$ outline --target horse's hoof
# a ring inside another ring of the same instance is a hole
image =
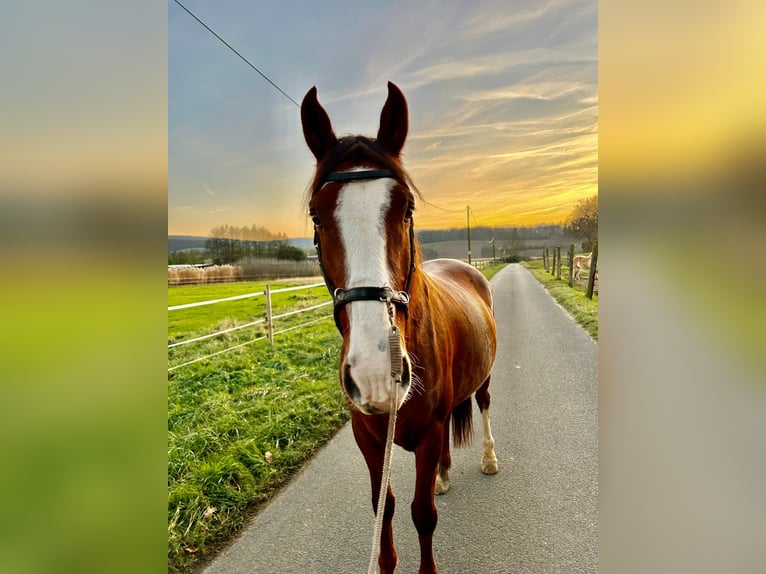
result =
[[[434,491],[435,495],[440,495],[445,493],[449,490],[450,486],[449,480],[441,480],[438,476],[435,483],[435,489]]]
[[[482,473],[489,475],[492,475],[498,473],[499,469],[496,459],[492,461],[483,461],[481,469]]]

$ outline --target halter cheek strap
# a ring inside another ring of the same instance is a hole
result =
[[[336,288],[328,276],[324,267],[318,231],[315,225],[314,230],[314,244],[321,273],[328,289],[333,298],[334,308],[334,319],[337,327],[340,332],[339,312],[345,305],[354,301],[379,301],[393,304],[403,310],[406,319],[408,319],[409,303],[410,298],[409,292],[415,267],[414,221],[410,218],[410,229],[409,233],[410,245],[410,265],[404,291],[395,291],[388,286],[380,287],[365,286],[346,289]],[[330,173],[324,178],[324,182],[336,181],[341,182],[389,177],[395,177],[394,171],[387,170],[368,170],[348,172],[336,172]]]

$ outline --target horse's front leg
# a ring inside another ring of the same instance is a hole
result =
[[[433,536],[437,523],[437,511],[434,501],[436,472],[442,445],[443,433],[448,432],[445,422],[434,424],[428,437],[415,449],[416,467],[416,485],[414,498],[411,506],[412,518],[418,532],[421,555],[419,574],[430,574],[438,572],[433,555]]]
[[[385,447],[378,439],[366,426],[357,423],[352,414],[352,426],[357,444],[365,459],[370,476],[373,510],[376,516],[378,511],[378,499],[381,485]],[[393,538],[392,520],[395,510],[395,499],[390,484],[387,490],[380,543],[380,552],[378,560],[381,574],[394,574],[398,560]]]

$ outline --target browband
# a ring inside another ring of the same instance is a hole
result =
[[[396,177],[393,171],[389,169],[380,169],[376,170],[367,170],[343,172],[331,172],[326,175],[323,180],[325,182],[341,182],[357,180],[376,179],[381,178]]]

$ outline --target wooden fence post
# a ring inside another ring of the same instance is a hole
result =
[[[568,265],[569,269],[568,276],[568,284],[571,288],[573,285],[573,273],[574,251],[574,244],[570,244],[568,252]]]
[[[547,248],[544,248],[543,251],[543,258],[544,268],[547,272],[548,269],[547,254]]]
[[[559,246],[558,245],[556,249],[557,253],[557,279],[561,280],[561,247]]]
[[[272,305],[270,288],[270,284],[266,284],[264,288],[264,292],[266,304],[266,316],[267,328],[267,337],[270,343],[273,345],[273,339],[274,341],[273,332]]]
[[[548,271],[552,276],[555,272],[554,270],[556,267],[556,252],[555,248],[550,250],[551,263],[551,267]]]
[[[551,276],[555,275],[556,263],[556,252],[555,248],[551,248],[552,259],[552,263],[550,271]]]
[[[596,241],[593,247],[591,258],[591,263],[589,273],[586,295],[591,300],[593,296],[595,276],[597,268],[598,252],[598,241]]]

